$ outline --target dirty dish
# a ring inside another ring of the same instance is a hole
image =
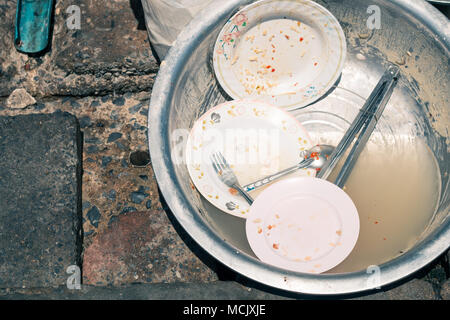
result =
[[[342,70],[346,54],[346,45],[344,33],[335,17],[323,7],[314,2],[305,0],[297,1],[262,0],[245,7],[228,20],[222,29],[216,41],[213,56],[213,64],[217,80],[228,95],[234,99],[248,98],[256,98],[290,111],[305,106],[317,100],[329,90],[337,80]]]
[[[186,162],[193,185],[204,197],[215,206],[227,213],[244,218],[248,215],[250,206],[244,198],[240,196],[236,190],[227,186],[221,180],[214,169],[211,162],[211,155],[216,152],[221,152],[237,177],[240,185],[244,185],[255,181],[265,176],[270,175],[301,161],[302,157],[302,152],[312,147],[311,139],[300,123],[288,113],[276,107],[263,102],[247,100],[238,100],[224,103],[210,109],[196,121],[188,137],[186,147]],[[294,175],[307,176],[315,176],[315,169],[299,169]],[[256,197],[258,193],[252,193],[251,197]]]
[[[308,273],[321,273],[335,267],[347,257],[355,246],[359,233],[359,218],[357,210],[351,198],[341,189],[335,185],[323,179],[308,177],[297,177],[280,181],[272,185],[262,192],[252,205],[246,223],[246,234],[251,248],[257,257],[264,262],[289,270]]]

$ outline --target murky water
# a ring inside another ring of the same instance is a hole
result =
[[[371,265],[377,265],[387,261],[401,254],[414,245],[430,221],[435,211],[438,201],[440,192],[439,175],[437,164],[432,154],[423,142],[419,140],[411,140],[407,137],[399,137],[393,144],[375,140],[366,146],[344,188],[356,205],[360,218],[360,233],[356,246],[348,257],[339,265],[328,272],[349,272],[364,269]],[[339,165],[328,179],[333,182],[339,169]]]
[[[440,181],[437,164],[432,154],[423,142],[418,139],[407,137],[397,137],[391,142],[377,138],[375,133],[371,139],[358,160],[344,188],[356,205],[360,218],[360,233],[356,246],[348,257],[339,265],[327,273],[335,273],[348,272],[363,270],[372,265],[379,265],[401,254],[414,245],[429,223],[434,213],[440,194]],[[212,225],[230,243],[248,254],[253,255],[245,235],[245,220],[231,216],[216,209],[205,200],[204,204],[208,214],[208,219]],[[329,181],[334,181],[339,169],[339,164],[330,177]]]

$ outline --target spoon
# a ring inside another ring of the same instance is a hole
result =
[[[306,151],[304,151],[300,154],[304,159],[300,162],[293,166],[272,175],[270,175],[257,181],[244,186],[243,189],[247,192],[251,191],[268,184],[282,177],[299,169],[304,168],[312,168],[318,171],[320,170],[334,150],[335,148],[329,145],[317,145]]]

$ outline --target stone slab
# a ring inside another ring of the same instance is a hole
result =
[[[65,287],[59,287],[54,289],[42,288],[36,288],[32,290],[0,290],[0,299],[10,299],[29,300],[40,299],[77,300],[81,299],[96,300],[218,300],[285,300],[289,299],[302,300],[414,300],[434,300],[438,299],[421,280],[413,280],[386,292],[382,291],[377,293],[361,293],[357,295],[320,296],[314,295],[300,295],[268,289],[249,287],[234,281],[216,281],[208,283],[175,283],[131,284],[118,287],[104,287],[88,285],[82,285],[81,290],[70,290]],[[416,292],[417,286],[425,288]]]
[[[83,284],[107,286],[119,286],[131,283],[153,283],[194,282],[204,283],[216,281],[218,276],[190,250],[174,229],[164,210],[153,209],[139,212],[128,212],[121,215],[110,224],[109,228],[95,237],[91,245],[85,249],[83,263]]]
[[[60,97],[49,100],[45,99],[38,99],[34,105],[21,109],[10,109],[0,99],[0,116],[7,116],[26,115],[40,113],[69,112],[78,118],[83,138],[83,160],[82,197],[83,227],[84,233],[83,242],[86,247],[90,245],[94,236],[105,228],[122,213],[134,211],[144,211],[151,208],[160,208],[158,189],[150,164],[138,167],[132,164],[131,155],[136,152],[148,153],[147,130],[147,117],[150,94],[145,92],[136,94],[114,95],[99,97],[85,97],[81,98],[67,97]]]
[[[392,287],[392,285],[387,289],[383,287],[380,291],[372,292],[369,294],[365,294],[359,295],[354,298],[357,300],[438,300],[439,298],[434,289],[432,284],[424,280],[420,279],[412,279],[404,283]]]
[[[12,291],[0,290],[0,300],[43,300],[106,300],[253,300],[276,299],[287,299],[282,297],[255,289],[247,288],[235,282],[229,281],[216,281],[208,284],[200,283],[169,283],[147,284],[134,284],[118,287],[101,287],[97,286],[83,285],[80,290],[70,290],[65,287],[60,287],[53,289],[42,289],[36,288],[31,291],[18,290]]]
[[[75,117],[67,113],[60,112],[52,114],[39,114],[23,116],[0,116],[0,287],[16,288],[58,286],[66,283],[68,276],[65,271],[69,265],[80,265],[81,237],[81,208],[80,204],[81,170],[81,150],[79,124]]]
[[[450,300],[450,279],[447,279],[443,284],[440,290],[440,295],[443,300]]]
[[[214,263],[202,261],[203,257],[197,258],[199,248],[193,249],[192,241],[188,236],[180,237],[183,231],[175,229],[169,218],[161,201],[156,181],[150,163],[134,164],[132,155],[138,152],[148,155],[147,128],[147,118],[149,99],[148,93],[95,97],[73,98],[59,98],[44,102],[39,99],[35,105],[22,109],[0,108],[0,115],[9,115],[41,113],[52,113],[59,110],[72,113],[78,118],[83,136],[83,166],[82,189],[83,239],[85,267],[83,273],[85,284],[108,285],[121,285],[134,282],[163,282],[192,281],[207,282],[217,280],[217,275],[210,267],[215,267]],[[139,237],[142,241],[133,242],[134,237]],[[100,256],[106,260],[99,261]],[[145,216],[138,212],[146,212]],[[114,238],[109,242],[108,237]],[[97,259],[94,263],[91,258]]]
[[[38,54],[29,55],[18,52],[13,43],[14,36],[15,16],[17,1],[0,0],[0,35],[0,97],[8,97],[16,88],[25,88],[34,98],[69,95],[76,96],[103,95],[113,92],[120,93],[146,91],[151,90],[158,67],[158,63],[152,53],[144,25],[140,0],[123,0],[101,1],[80,0],[75,2],[70,0],[55,1],[54,18],[51,41],[48,49]],[[77,8],[74,12],[73,5]]]

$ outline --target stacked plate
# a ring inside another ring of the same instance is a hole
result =
[[[196,121],[187,140],[186,161],[193,184],[205,199],[226,213],[245,219],[247,239],[256,256],[265,262],[290,270],[313,273],[320,273],[330,269],[344,260],[354,247],[359,234],[359,220],[357,211],[352,201],[344,191],[331,183],[314,177],[317,170],[308,168],[300,169],[285,179],[267,185],[251,192],[254,202],[250,204],[233,188],[226,185],[211,160],[211,155],[218,151],[222,153],[242,186],[301,162],[304,158],[304,152],[314,145],[304,127],[288,111],[304,107],[316,101],[331,89],[339,77],[345,61],[346,49],[344,33],[335,17],[323,7],[311,1],[262,0],[245,7],[228,20],[221,30],[214,47],[213,62],[216,77],[220,85],[233,100],[210,109]]]

